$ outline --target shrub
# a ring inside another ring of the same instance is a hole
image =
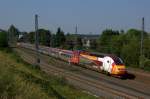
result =
[[[7,39],[7,33],[5,32],[0,32],[0,47],[7,47],[8,46]]]

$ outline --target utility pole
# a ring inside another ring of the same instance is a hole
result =
[[[77,36],[78,32],[78,28],[76,24],[75,29],[75,37],[76,35],[75,40],[75,45],[77,48],[78,44],[78,34]],[[76,49],[76,48],[75,47],[75,49]]]
[[[79,33],[78,32],[78,28],[76,24],[75,30],[75,34]]]
[[[39,53],[39,39],[38,26],[38,15],[36,13],[35,18],[35,41],[36,55],[36,65],[38,66],[40,62]]]
[[[142,21],[142,25],[141,38],[140,51],[140,66],[142,69],[143,65],[144,58],[143,53],[143,37],[145,28],[145,24],[144,20],[145,21],[143,16]]]

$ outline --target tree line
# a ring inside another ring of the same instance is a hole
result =
[[[150,34],[146,32],[144,32],[143,49],[143,53],[142,57],[140,54],[141,34],[142,31],[135,29],[130,29],[127,31],[126,32],[122,30],[121,31],[109,29],[102,31],[96,39],[90,41],[90,46],[88,49],[84,46],[83,45],[83,37],[80,36],[82,35],[70,33],[65,34],[63,30],[59,27],[56,32],[57,33],[53,33],[49,30],[44,29],[40,29],[38,30],[39,36],[39,43],[42,45],[48,46],[55,47],[72,50],[83,50],[94,51],[102,53],[114,54],[122,58],[127,66],[137,67],[138,65],[138,68],[142,59],[143,67],[140,68],[149,69],[150,69]],[[28,32],[30,33],[25,32],[21,32],[14,26],[12,24],[6,33],[2,32],[0,32],[0,46],[7,46],[9,40],[9,43],[12,43],[20,41],[21,42],[34,43],[35,41],[35,32]],[[21,37],[18,36],[21,35]]]
[[[131,66],[136,67],[140,65],[140,62],[144,62],[143,63],[143,66],[140,68],[150,68],[150,34],[146,32],[144,32],[143,49],[143,55],[141,56],[140,53],[141,37],[141,33],[142,31],[135,29],[130,29],[126,32],[122,31],[118,32],[120,31],[106,30],[104,30],[102,34],[99,38],[98,41],[98,45],[96,50],[100,52],[109,53],[114,54],[122,58],[127,66]],[[144,61],[141,61],[141,58],[142,56],[142,60]]]

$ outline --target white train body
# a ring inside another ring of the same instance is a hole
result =
[[[91,54],[86,54],[83,52],[66,50],[55,48],[48,47],[42,46],[40,46],[39,52],[43,53],[44,54],[51,55],[51,56],[63,58],[65,60],[69,62],[78,64],[82,63],[82,61],[91,63],[95,63],[94,64],[90,66],[94,68],[95,68],[99,71],[103,71],[107,73],[108,74],[117,76],[121,76],[126,74],[126,70],[125,66],[120,58],[114,55],[104,54],[97,53]],[[19,46],[30,49],[35,50],[35,49],[34,45],[25,43],[20,43]]]

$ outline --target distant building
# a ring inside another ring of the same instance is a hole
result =
[[[93,40],[97,40],[99,37],[99,35],[80,35],[80,36],[82,39],[83,47],[90,48]]]
[[[93,45],[92,45],[94,41],[96,41],[99,37],[101,35],[95,35],[81,34],[71,34],[72,36],[72,38],[68,40],[67,39],[67,44],[74,46],[77,44],[76,37],[80,37],[82,42],[82,46],[88,49],[89,48],[93,47]]]
[[[23,37],[23,35],[21,34],[19,34],[19,39]]]

